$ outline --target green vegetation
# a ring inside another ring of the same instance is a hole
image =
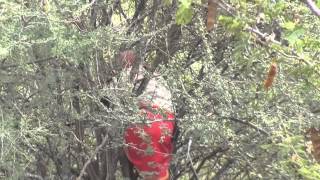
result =
[[[132,170],[122,152],[123,142],[122,135],[125,128],[132,122],[141,122],[135,102],[138,91],[132,91],[133,85],[119,73],[114,73],[116,61],[121,51],[131,49],[136,52],[138,61],[147,64],[150,72],[158,71],[165,78],[172,93],[180,133],[176,138],[176,147],[170,171],[171,179],[191,179],[197,176],[202,179],[320,179],[320,166],[313,155],[316,150],[308,137],[308,130],[313,127],[320,128],[320,18],[305,1],[263,0],[248,1],[242,0],[219,1],[213,31],[206,31],[207,15],[207,1],[191,0],[90,0],[0,0],[0,179],[75,179],[83,172],[82,178],[88,180],[123,179],[128,176],[133,180]],[[276,73],[270,89],[264,88],[271,63],[277,64]],[[113,104],[109,109],[99,100],[107,96]],[[192,138],[192,143],[188,150],[188,144]]]

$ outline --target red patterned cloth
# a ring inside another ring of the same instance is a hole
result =
[[[166,111],[161,111],[158,106],[154,105],[150,108],[145,107],[140,105],[141,109],[141,112],[146,119],[152,121],[147,124],[135,124],[126,129],[124,137],[126,145],[125,151],[129,160],[130,160],[142,176],[150,176],[154,178],[151,178],[157,180],[168,176],[168,171],[172,155],[173,147],[172,137],[173,133],[174,125],[174,114]]]

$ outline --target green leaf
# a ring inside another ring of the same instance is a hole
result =
[[[307,167],[303,167],[298,170],[298,171],[304,178],[312,180],[316,180],[320,178],[320,175],[317,173],[311,170],[314,170],[312,169],[308,169]]]
[[[178,1],[182,4],[181,5],[185,6],[189,8],[191,6],[192,0],[180,0]]]
[[[172,4],[172,0],[164,0],[164,4],[167,6],[171,5]]]
[[[219,16],[219,20],[225,27],[233,32],[237,32],[238,33],[244,26],[244,24],[240,19],[231,17],[229,16],[221,16],[223,15]]]
[[[191,7],[192,0],[181,0],[180,3],[179,7],[176,14],[176,23],[180,25],[182,25],[190,23],[192,19],[193,15],[193,11]]]
[[[2,58],[6,57],[9,53],[8,49],[6,48],[4,48],[0,47],[0,58]]]
[[[260,146],[262,149],[267,150],[273,148],[273,145],[271,144],[264,144]]]
[[[224,24],[226,24],[231,23],[233,18],[229,16],[226,16],[223,15],[219,16],[219,21],[220,21]]]
[[[289,41],[289,42],[292,46],[293,45],[297,42],[300,40],[299,39],[304,33],[305,32],[304,29],[300,28],[294,31],[289,35],[285,38]]]
[[[291,21],[287,21],[289,22],[285,22],[283,25],[284,28],[291,31],[294,30],[295,26],[295,23]]]

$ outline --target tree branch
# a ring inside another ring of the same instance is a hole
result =
[[[205,163],[206,162],[211,158],[221,152],[225,152],[225,151],[229,150],[229,147],[223,147],[221,146],[215,149],[210,153],[202,159],[202,160],[199,164],[196,170],[197,173],[199,173],[199,172]],[[190,179],[194,179],[195,178],[194,176]]]
[[[255,34],[259,36],[260,38],[265,39],[275,44],[281,45],[281,42],[278,41],[271,38],[267,38],[270,36],[269,34],[260,32],[258,29],[255,29],[251,27],[247,27],[246,30]]]
[[[28,173],[26,173],[25,176],[27,178],[35,179],[39,180],[43,180],[43,178],[39,175]]]
[[[243,121],[239,119],[232,117],[221,117],[224,119],[228,119],[232,121],[237,122],[242,124],[247,125],[251,127],[259,132],[263,133],[265,135],[269,136],[269,133],[263,129],[262,129],[251,123],[247,121]]]
[[[194,167],[194,165],[192,161],[191,155],[190,154],[190,150],[192,142],[192,138],[189,138],[188,146],[187,153],[187,157],[190,163],[190,166],[192,170],[194,176],[196,180],[199,180],[199,178],[196,171]]]
[[[229,169],[230,167],[235,161],[234,159],[228,159],[222,166],[221,168],[215,175],[212,179],[213,180],[219,180],[225,171]]]
[[[55,58],[56,57],[50,57],[46,58],[37,60],[24,63],[20,64],[16,64],[6,65],[0,66],[0,69],[5,70],[9,68],[17,67],[20,66],[30,64],[34,64],[42,62],[49,61]]]
[[[320,10],[315,3],[311,0],[306,0],[306,2],[308,6],[313,13],[319,17],[320,17]]]
[[[88,166],[91,162],[94,157],[99,151],[100,150],[104,147],[107,141],[108,137],[108,135],[106,134],[101,144],[96,148],[94,152],[88,160],[87,160],[82,169],[79,176],[78,176],[76,180],[81,180],[81,179],[83,176]]]

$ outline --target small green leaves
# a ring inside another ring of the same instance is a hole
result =
[[[193,11],[191,7],[192,0],[180,0],[180,2],[176,15],[176,23],[179,25],[184,25],[190,23],[192,19],[193,13]]]
[[[5,57],[9,54],[9,50],[6,48],[0,47],[0,58],[4,58]]]
[[[219,21],[228,29],[234,32],[238,32],[242,30],[243,26],[244,27],[242,22],[239,19],[228,16],[219,16]]]
[[[172,0],[164,0],[164,4],[167,6],[171,5],[172,4]]]
[[[295,29],[294,28],[296,27],[296,24],[294,22],[290,21],[286,22],[285,22],[282,27],[286,29],[291,31]]]
[[[292,45],[298,42],[299,41],[301,36],[305,33],[304,29],[300,28],[298,29],[297,29],[287,36],[286,38],[289,42],[291,45]]]

